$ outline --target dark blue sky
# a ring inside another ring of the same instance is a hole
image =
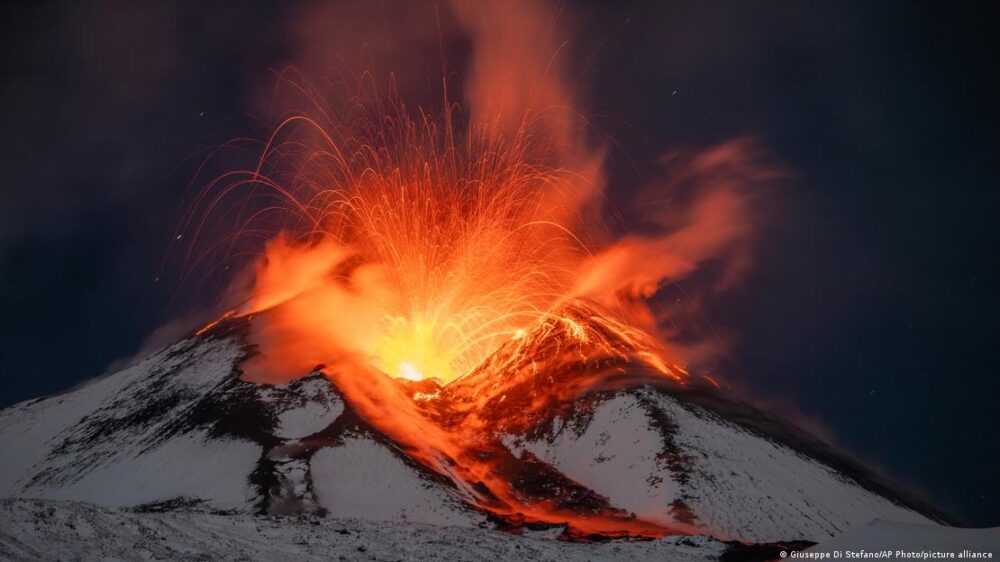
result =
[[[579,30],[573,49],[584,60],[579,87],[605,133],[619,145],[610,157],[612,199],[626,201],[655,174],[654,159],[668,149],[702,147],[747,134],[757,137],[796,178],[776,192],[753,272],[738,290],[706,304],[705,318],[733,337],[725,377],[776,408],[793,407],[831,432],[834,441],[974,525],[1000,525],[1000,449],[995,408],[1000,389],[993,354],[997,337],[1000,210],[996,99],[1000,99],[996,34],[1000,20],[987,3],[839,2],[585,2],[568,6]],[[308,2],[121,3],[40,3],[4,4],[0,221],[0,406],[68,388],[135,353],[155,329],[197,305],[200,297],[176,283],[177,260],[167,250],[201,152],[236,136],[261,134],[266,93],[276,70],[316,49],[300,18]],[[433,24],[427,13],[378,1],[375,9],[359,11],[351,29],[401,29],[403,19]],[[407,37],[379,40],[421,60],[438,52],[436,43],[422,51],[401,48]],[[449,60],[461,66],[463,42],[448,40]]]

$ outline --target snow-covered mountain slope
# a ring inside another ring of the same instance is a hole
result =
[[[206,337],[195,337],[169,347],[128,368],[61,395],[19,404],[0,412],[0,497],[24,497],[81,501],[120,506],[200,504],[217,510],[281,514],[312,513],[457,525],[477,525],[485,517],[456,499],[445,479],[423,472],[349,409],[326,379],[317,373],[284,385],[257,385],[240,380],[237,365],[247,352],[236,329]]]
[[[477,425],[500,428],[502,442],[515,458],[539,459],[619,508],[645,520],[669,526],[680,524],[708,530],[715,536],[750,542],[793,540],[821,541],[878,518],[917,523],[934,523],[944,519],[931,508],[898,491],[892,484],[811,435],[727,395],[713,383],[690,377],[674,380],[637,355],[635,348],[614,331],[599,324],[588,326],[606,353],[602,358],[574,346],[570,328],[556,323],[539,328],[542,333],[513,342],[487,361],[503,368],[482,369],[441,390],[445,394],[481,396],[466,415],[477,419]],[[578,324],[586,323],[587,311],[581,311]]]
[[[956,528],[882,520],[876,520],[870,524],[852,529],[839,536],[806,549],[810,553],[827,553],[827,559],[848,558],[847,551],[855,553],[892,553],[880,559],[898,560],[948,558],[946,556],[936,556],[935,553],[951,553],[955,559],[997,559],[1000,555],[1000,527],[977,529]],[[853,558],[859,559],[863,557],[855,554]],[[991,557],[983,556],[990,553]]]
[[[659,540],[600,543],[573,543],[511,534],[489,529],[430,525],[408,522],[382,522],[354,519],[319,518],[312,516],[283,518],[237,514],[222,515],[195,511],[145,512],[77,503],[32,500],[0,500],[0,559],[16,561],[93,560],[260,560],[293,562],[351,560],[446,560],[459,562],[544,560],[553,561],[593,560],[631,562],[657,561],[694,562],[716,560],[734,546],[706,537],[667,537]]]
[[[132,505],[178,497],[197,497],[220,509],[250,509],[256,499],[250,478],[263,449],[250,437],[232,433],[214,422],[228,417],[212,409],[238,403],[238,395],[246,393],[230,376],[243,351],[230,340],[217,339],[209,341],[187,341],[162,351],[121,372],[95,381],[63,395],[16,405],[0,414],[0,494]]]
[[[471,419],[475,433],[462,437],[475,447],[466,453],[493,469],[492,491],[483,481],[461,480],[456,470],[432,470],[365,419],[332,381],[317,372],[280,386],[242,381],[238,365],[254,351],[244,343],[248,319],[234,319],[163,350],[130,367],[61,395],[19,404],[0,412],[0,497],[68,500],[160,511],[193,509],[238,515],[307,515],[467,527],[496,526],[517,531],[539,526],[509,510],[509,506],[553,505],[554,513],[585,519],[607,515],[613,521],[641,520],[670,529],[748,542],[822,541],[878,518],[932,525],[934,512],[901,496],[875,476],[802,432],[703,385],[650,383],[639,365],[597,361],[544,369],[547,348],[565,354],[565,348],[540,342],[527,376],[506,376],[521,367],[509,361],[495,379],[467,379],[440,389],[430,383],[413,385],[417,409],[445,429]],[[516,499],[495,510],[481,498],[495,498],[497,482],[507,482],[506,497]],[[602,383],[609,366],[617,369],[613,384]],[[580,380],[597,382],[590,386],[572,386]]]
[[[443,487],[429,485],[414,468],[404,463],[386,447],[362,436],[346,438],[340,446],[323,448],[314,454],[310,464],[312,479],[320,502],[332,517],[361,517],[377,520],[410,520],[433,524],[469,526],[483,521],[483,517],[458,507],[452,494]]]
[[[648,388],[616,394],[566,419],[556,418],[533,438],[505,437],[506,444],[519,454],[530,453],[560,470],[564,474],[610,499],[612,504],[652,521],[706,524],[718,536],[753,542],[771,542],[795,538],[819,541],[876,518],[927,523],[928,518],[873,492],[815,459],[725,419],[714,412]]]

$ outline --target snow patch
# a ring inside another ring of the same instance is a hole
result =
[[[326,428],[344,412],[343,404],[338,401],[334,407],[313,402],[308,402],[302,406],[281,412],[277,417],[277,425],[274,431],[275,436],[287,439],[301,439]]]
[[[180,497],[204,500],[208,506],[220,509],[248,509],[256,493],[249,484],[249,476],[261,454],[261,449],[253,443],[226,439],[211,439],[203,432],[193,432],[171,438],[155,448],[140,455],[120,457],[113,462],[102,464],[85,475],[71,486],[50,488],[43,486],[28,487],[23,496],[51,499],[83,501],[106,505],[137,505],[167,500]]]
[[[482,516],[465,507],[438,483],[427,481],[384,446],[370,439],[348,438],[341,446],[323,448],[316,452],[311,459],[311,471],[314,491],[320,503],[332,517],[353,517],[374,520],[411,521],[441,525],[473,526],[484,520]]]
[[[592,420],[581,433],[576,433],[572,425],[557,418],[552,423],[552,438],[548,440],[518,442],[516,438],[505,436],[503,440],[515,455],[527,451],[599,494],[609,498],[614,506],[629,511],[644,519],[667,524],[676,521],[669,511],[670,503],[678,498],[678,486],[658,456],[661,450],[661,437],[652,425],[641,404],[636,398],[628,395],[619,395],[601,404],[593,414]]]

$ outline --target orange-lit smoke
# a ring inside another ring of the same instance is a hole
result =
[[[760,181],[749,141],[730,142],[673,166],[674,181],[699,184],[691,195],[650,218],[654,231],[610,241],[601,221],[602,156],[564,83],[565,37],[561,37],[556,15],[539,3],[522,1],[500,4],[455,1],[456,18],[473,39],[472,63],[465,89],[467,115],[447,104],[438,115],[406,106],[391,82],[384,93],[372,77],[363,74],[355,85],[340,91],[343,101],[330,106],[319,91],[300,81],[292,83],[310,109],[280,121],[253,176],[239,179],[267,192],[271,205],[246,222],[245,230],[257,228],[256,219],[278,215],[283,234],[267,246],[245,314],[283,305],[266,316],[256,337],[264,352],[249,369],[258,377],[277,380],[300,375],[303,370],[345,354],[366,358],[379,370],[402,378],[452,380],[474,369],[502,344],[577,299],[598,301],[609,314],[621,313],[645,330],[656,331],[656,317],[644,305],[664,280],[680,281],[707,261],[731,255],[752,232],[752,218],[743,187]]]

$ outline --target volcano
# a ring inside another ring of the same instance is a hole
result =
[[[942,523],[945,519],[931,508],[895,490],[889,483],[810,435],[729,395],[706,379],[663,377],[662,367],[629,352],[631,344],[608,331],[600,343],[604,354],[583,356],[564,342],[569,325],[544,325],[496,351],[481,367],[449,384],[381,377],[412,410],[398,424],[418,424],[461,436],[461,452],[438,450],[432,440],[420,451],[364,412],[371,411],[342,387],[334,368],[322,366],[282,385],[244,381],[241,365],[257,352],[246,338],[256,317],[229,317],[124,369],[66,393],[15,405],[0,413],[0,497],[65,500],[127,509],[129,514],[206,513],[216,517],[274,516],[324,521],[346,519],[484,529],[586,542],[620,538],[684,537],[687,546],[702,544],[707,559],[750,545],[812,544],[880,518],[914,524]],[[401,416],[398,404],[383,404]]]

